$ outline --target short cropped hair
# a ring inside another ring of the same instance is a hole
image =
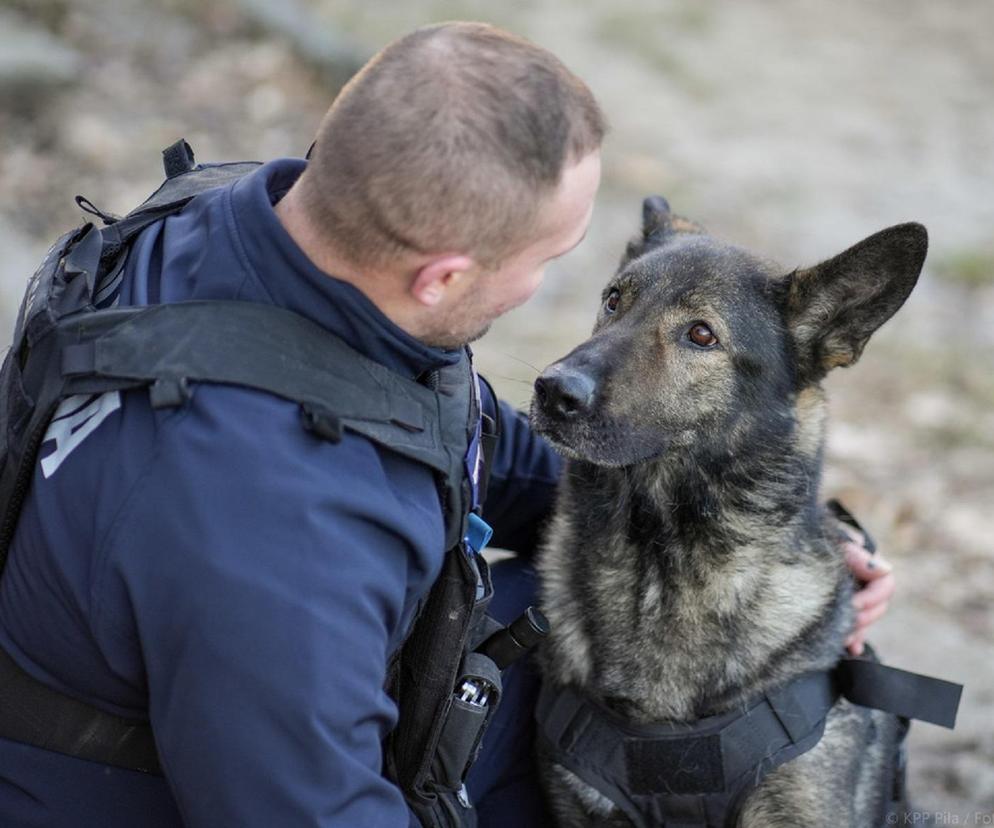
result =
[[[482,267],[493,268],[537,237],[536,215],[544,197],[555,191],[564,168],[599,148],[607,128],[605,117],[589,89],[551,53],[518,36],[484,23],[449,22],[419,28],[384,47],[342,89],[320,125],[309,166],[299,183],[301,201],[311,221],[337,250],[359,267],[379,268],[403,253],[459,252],[473,256]]]

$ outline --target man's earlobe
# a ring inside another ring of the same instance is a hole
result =
[[[438,256],[420,267],[416,272],[410,286],[409,291],[412,297],[421,304],[430,307],[437,305],[444,299],[447,292],[461,281],[477,265],[471,257],[461,254],[447,254]]]

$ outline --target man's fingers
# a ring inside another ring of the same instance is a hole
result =
[[[857,632],[878,620],[887,612],[888,604],[886,601],[857,613],[856,622],[856,626]]]
[[[865,633],[853,633],[849,638],[846,639],[845,645],[852,656],[858,656],[863,654],[865,646]]]
[[[891,564],[878,554],[872,555],[862,547],[854,543],[844,543],[843,548],[846,562],[850,569],[858,580],[870,582],[883,577],[891,572],[893,568]]]
[[[846,563],[856,579],[864,584],[853,596],[853,604],[857,612],[854,629],[845,641],[845,646],[853,656],[863,655],[869,626],[886,613],[889,600],[894,593],[896,584],[891,564],[880,556],[869,553],[862,544],[862,535],[849,527],[844,527],[848,535],[855,539],[842,545]]]
[[[886,573],[885,575],[869,582],[861,589],[854,594],[852,599],[854,607],[858,610],[866,610],[876,606],[881,603],[886,603],[894,595],[896,583],[893,573]]]

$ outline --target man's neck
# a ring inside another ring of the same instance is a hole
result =
[[[400,273],[373,272],[361,270],[332,248],[313,225],[300,203],[296,188],[291,188],[283,198],[274,206],[274,210],[282,225],[292,239],[312,263],[326,275],[349,283],[359,290],[389,319],[404,331],[418,338],[418,326],[411,316],[401,293],[403,277]]]
[[[299,202],[296,188],[292,188],[285,196],[275,204],[273,209],[284,228],[298,246],[312,263],[326,274],[348,282],[367,293],[365,282],[371,281],[371,274],[363,275],[343,257],[336,254],[326,242],[320,238]]]

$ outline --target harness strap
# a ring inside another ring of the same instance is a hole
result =
[[[183,173],[191,171],[195,168],[195,158],[192,148],[186,140],[181,138],[162,151],[164,171],[167,178],[171,179]]]
[[[188,382],[207,382],[237,385],[271,393],[320,411],[328,411],[349,428],[451,477],[460,458],[448,458],[439,429],[435,393],[364,357],[308,319],[275,306],[236,301],[193,301],[76,315],[59,323],[58,335],[63,343],[61,369],[66,382],[64,394],[107,391],[108,380],[120,387],[151,384],[153,406],[179,405],[189,396]]]
[[[952,728],[963,686],[879,664],[871,650],[868,658],[842,658],[835,669],[806,673],[729,712],[688,723],[633,724],[573,688],[543,684],[536,709],[540,750],[613,802],[637,826],[732,826],[746,797],[771,770],[813,748],[823,735],[827,715],[841,695],[853,703],[909,718],[917,718]],[[895,803],[903,792],[894,791]]]
[[[161,772],[151,729],[147,721],[132,720],[117,716],[58,692],[25,672],[4,650],[0,647],[0,733],[6,738],[65,754],[118,767],[156,774]]]
[[[843,695],[851,702],[904,717],[928,722],[951,729],[955,727],[955,721],[963,689],[962,685],[888,666],[874,660],[848,658],[842,660],[836,669]]]
[[[821,739],[827,714],[840,694],[829,672],[807,673],[789,684],[757,698],[743,708],[689,723],[632,724],[571,688],[542,687],[536,711],[542,748],[622,809],[636,826],[667,825],[724,825],[727,814],[770,770],[810,749]]]

